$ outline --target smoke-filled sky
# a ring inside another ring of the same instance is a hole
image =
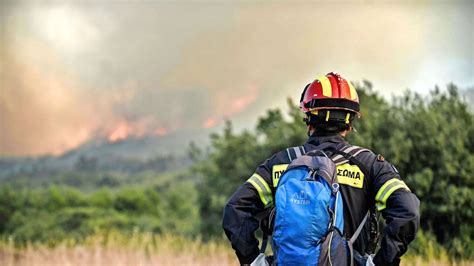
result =
[[[256,117],[268,108],[284,105],[287,97],[297,100],[305,84],[330,71],[336,71],[352,81],[371,80],[382,95],[398,94],[408,87],[425,93],[436,84],[443,86],[451,81],[465,88],[474,85],[473,2],[443,1],[396,2],[366,1],[310,2],[222,1],[177,2],[137,1],[0,1],[0,156],[58,154],[97,137],[102,137],[114,141],[128,137],[154,134],[160,136],[179,130],[216,127],[226,118],[237,121],[237,127],[247,127],[253,124]]]

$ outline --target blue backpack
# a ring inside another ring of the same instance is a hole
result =
[[[352,265],[352,244],[360,233],[369,215],[366,216],[349,241],[344,236],[344,220],[342,196],[337,182],[336,165],[322,150],[314,150],[292,161],[283,175],[279,179],[275,197],[275,207],[272,213],[274,222],[272,247],[274,255],[274,262],[279,265]]]

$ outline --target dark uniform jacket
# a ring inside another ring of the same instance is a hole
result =
[[[244,264],[251,263],[259,254],[258,242],[254,233],[259,227],[259,215],[272,206],[278,180],[294,157],[311,150],[318,149],[328,150],[328,154],[334,159],[338,155],[330,153],[331,149],[357,151],[353,155],[365,168],[363,172],[358,166],[348,162],[337,165],[337,179],[341,187],[344,204],[344,215],[345,221],[344,230],[346,237],[350,238],[363,219],[369,209],[375,205],[385,219],[386,225],[382,234],[381,247],[374,259],[375,265],[398,265],[402,255],[406,252],[408,244],[413,240],[419,225],[419,200],[409,189],[401,179],[396,168],[382,157],[366,149],[349,145],[340,134],[330,136],[311,136],[303,146],[286,149],[272,156],[257,168],[255,172],[232,196],[224,208],[223,225],[224,230],[232,245],[240,262]],[[358,238],[354,245],[354,249],[364,255],[369,239],[369,226],[366,226],[363,232]]]

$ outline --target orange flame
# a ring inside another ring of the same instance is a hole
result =
[[[168,132],[168,130],[164,127],[158,127],[154,132],[155,135],[159,136],[163,136],[167,134]]]
[[[242,112],[245,108],[251,104],[256,100],[256,96],[254,95],[251,95],[247,96],[243,96],[236,99],[232,102],[231,103],[229,107],[229,112],[233,114]]]
[[[129,126],[126,122],[122,122],[111,132],[113,133],[109,134],[108,139],[110,142],[114,142],[122,140],[128,138],[132,130],[131,126]]]
[[[202,126],[207,129],[207,128],[211,128],[217,125],[217,121],[216,120],[212,118],[209,118],[204,121]]]
[[[139,120],[130,122],[123,119],[118,122],[115,127],[111,130],[109,134],[107,134],[107,138],[109,142],[115,142],[124,140],[131,137],[135,137],[140,138],[146,136],[163,136],[169,133],[169,129],[163,126],[155,127],[152,126],[153,122],[150,118],[144,118]]]
[[[248,107],[256,101],[259,94],[259,91],[257,86],[252,85],[245,89],[239,91],[239,95],[235,95],[231,98],[230,102],[228,101],[218,101],[225,104],[219,106],[219,109],[222,109],[222,115],[227,116],[231,116],[242,112]],[[225,95],[226,99],[229,96]]]

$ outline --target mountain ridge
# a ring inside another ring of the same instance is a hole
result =
[[[143,164],[150,161],[163,160],[172,158],[181,161],[188,166],[190,158],[187,158],[187,151],[190,143],[194,142],[197,146],[202,147],[206,146],[209,141],[209,135],[216,129],[199,129],[197,130],[183,130],[174,132],[164,136],[149,135],[141,137],[132,137],[117,141],[111,142],[104,138],[96,138],[85,143],[60,155],[55,156],[51,155],[46,155],[34,157],[30,156],[20,157],[0,157],[0,178],[19,175],[31,175],[40,172],[49,172],[73,170],[81,166],[80,163],[93,163],[95,168],[99,170],[108,169],[106,170],[124,169],[123,165],[125,164],[129,166]]]

